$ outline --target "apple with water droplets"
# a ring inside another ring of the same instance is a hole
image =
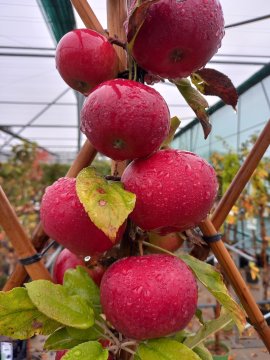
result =
[[[126,337],[139,340],[162,337],[178,331],[186,327],[196,311],[198,294],[196,281],[191,270],[183,261],[173,256],[156,254],[142,256],[125,258],[118,261],[111,265],[104,275],[101,284],[101,300],[102,308],[107,320],[121,333]]]
[[[55,282],[59,284],[63,284],[64,274],[69,269],[74,269],[78,266],[83,266],[95,283],[99,286],[105,271],[105,268],[100,265],[96,265],[91,268],[87,268],[82,258],[80,258],[69,250],[64,248],[57,257],[53,269],[53,278]]]
[[[224,20],[221,5],[218,0],[160,0],[150,5],[146,13],[144,21],[137,34],[131,50],[132,55],[138,64],[144,69],[154,74],[164,78],[173,79],[187,77],[192,73],[206,65],[206,64],[219,49],[224,33]],[[133,8],[137,3],[137,1],[133,1]],[[132,43],[132,35],[128,40]]]
[[[56,67],[64,81],[72,88],[86,95],[88,95],[93,88],[102,82],[116,77],[118,70],[118,60],[116,52],[110,42],[102,35],[91,29],[76,29],[69,32],[62,37],[56,48]]]
[[[111,248],[120,240],[125,228],[125,223],[120,228],[114,243],[99,229],[95,225],[90,219],[79,199],[76,192],[76,178],[66,178],[58,179],[53,185],[47,187],[42,199],[40,212],[42,225],[46,234],[78,256],[89,256],[100,254]]]
[[[100,152],[114,160],[124,160],[145,157],[149,155],[158,149],[168,134],[170,126],[170,116],[167,104],[160,94],[155,90],[143,84],[131,80],[115,79],[104,83],[97,87],[88,97],[84,103],[81,113],[81,130],[87,137],[93,146]]]
[[[217,194],[218,184],[215,172],[211,165],[205,160],[194,153],[172,149],[167,149],[158,151],[152,155],[145,159],[138,159],[129,164],[122,176],[122,181],[126,190],[136,194],[136,204],[134,209],[130,216],[133,221],[141,228],[148,231],[154,231],[164,235],[171,232],[178,232],[193,228],[206,218],[211,209]]]

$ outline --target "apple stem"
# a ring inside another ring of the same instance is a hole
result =
[[[175,254],[158,246],[157,246],[145,241],[142,241],[142,244],[151,248],[154,248],[155,249],[163,252],[173,256],[177,256]]]
[[[134,355],[136,354],[137,353],[132,350],[126,347],[122,346],[121,345],[121,350],[123,350],[133,355]]]
[[[109,37],[108,40],[112,45],[116,45],[124,49],[125,51],[127,48],[127,44],[125,42],[121,41],[118,39],[114,37]]]
[[[144,253],[143,248],[143,243],[140,239],[138,242],[139,246],[139,250],[140,256],[143,256]]]
[[[117,346],[120,346],[120,343],[118,339],[112,332],[113,331],[110,331],[106,324],[101,322],[97,320],[95,320],[95,323],[104,330],[107,335],[111,337],[111,338]]]
[[[124,342],[120,345],[123,347],[123,346],[126,347],[133,346],[137,346],[137,342],[133,340],[128,341]]]

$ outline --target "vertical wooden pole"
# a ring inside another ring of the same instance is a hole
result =
[[[31,257],[36,255],[36,251],[30,240],[25,232],[16,215],[14,210],[11,206],[2,188],[0,186],[0,223],[10,240],[20,260]],[[25,268],[30,277],[34,280],[40,279],[51,280],[51,277],[42,260],[41,260],[29,265],[25,265]]]
[[[257,304],[245,282],[242,277],[238,269],[234,263],[223,242],[220,239],[220,241],[210,244],[211,249],[229,280],[232,285],[244,308],[252,324],[260,336],[268,350],[270,353],[270,329],[267,324]],[[217,232],[212,222],[208,219],[204,220],[206,221],[201,222],[200,227],[201,230],[205,236],[213,236],[217,234]]]
[[[118,37],[120,41],[126,42],[126,34],[124,26],[124,22],[126,21],[127,17],[127,7],[126,0],[107,0],[107,26],[109,33],[110,37]],[[125,50],[118,46],[114,46],[119,58],[119,72],[126,70],[127,66],[127,55]],[[112,175],[117,176],[121,176],[127,164],[127,161],[120,161],[118,162],[112,161],[111,171]]]

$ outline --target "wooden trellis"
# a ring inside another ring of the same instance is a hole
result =
[[[221,200],[212,217],[204,220],[200,225],[200,229],[205,236],[214,236],[225,220],[229,212],[243,190],[264,154],[270,144],[270,120],[269,120],[243,165],[241,167],[234,180]],[[226,275],[240,300],[252,324],[260,336],[269,352],[270,352],[270,330],[256,302],[221,239],[209,244],[223,271]],[[41,251],[48,239],[42,228],[40,223],[35,230],[31,241],[25,233],[9,203],[2,189],[0,187],[0,223],[7,234],[20,259],[28,258]],[[8,280],[4,288],[5,292],[17,286],[21,286],[24,282],[28,274],[33,280],[38,279],[50,279],[50,275],[41,260],[32,264],[23,266],[20,262],[16,267],[14,272]],[[127,10],[126,0],[107,0],[107,8],[108,30],[110,36],[117,35],[120,40],[125,40],[125,32],[123,26],[127,14]],[[86,0],[71,0],[86,27],[97,31],[105,35],[106,33]],[[96,156],[96,151],[90,143],[86,141],[67,174],[68,177],[76,177],[79,172],[85,167],[90,165]],[[125,70],[127,63],[125,51],[117,46],[116,50],[119,58],[119,71]],[[112,170],[121,174],[125,164],[123,163],[113,163]]]

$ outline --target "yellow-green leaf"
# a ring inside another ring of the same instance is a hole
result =
[[[125,190],[120,182],[107,181],[102,177],[97,174],[94,168],[89,167],[82,170],[77,177],[76,182],[76,188],[77,194],[92,222],[110,238],[113,243],[115,241],[118,229],[124,223],[128,216],[134,209],[136,198],[135,194],[133,194]]]
[[[181,79],[173,82],[176,86],[188,104],[192,109],[195,113],[203,128],[205,140],[211,132],[212,127],[209,121],[209,117],[206,110],[209,106],[207,101],[199,91],[193,87],[188,79]]]
[[[199,356],[185,345],[180,343],[175,340],[168,339],[164,338],[156,339],[140,343],[135,356],[135,360],[200,360]]]
[[[221,314],[219,318],[206,322],[199,330],[195,335],[186,338],[184,342],[185,345],[192,349],[198,346],[204,341],[206,340],[206,338],[215,333],[223,329],[234,322],[230,313],[226,312],[222,314]]]
[[[90,327],[94,324],[94,312],[90,305],[82,298],[77,295],[70,295],[65,287],[61,285],[57,285],[45,280],[36,280],[25,285],[27,289],[30,298],[39,311],[43,313],[50,318],[59,322],[64,325],[75,327],[81,329],[86,329]]]
[[[86,342],[75,347],[71,350],[66,353],[62,359],[63,360],[76,360],[74,359],[83,360],[107,360],[108,358],[108,350],[103,349],[102,345],[99,343],[95,341],[89,341],[91,342]]]
[[[246,323],[246,318],[244,313],[241,308],[230,295],[223,281],[222,276],[214,267],[191,256],[183,254],[179,256],[192,270],[197,278],[208,290],[223,306],[230,314],[230,315],[235,322],[240,332],[242,332]]]
[[[194,348],[193,351],[199,356],[201,360],[213,360],[213,357],[208,349],[202,344],[201,345]]]
[[[0,292],[0,334],[17,339],[26,339],[38,334],[42,334],[46,335],[51,333],[61,326],[59,323],[49,318],[38,310],[36,306],[31,301],[25,288],[15,288],[8,292]]]
[[[170,145],[173,140],[175,133],[179,126],[181,122],[179,118],[176,116],[174,116],[171,120],[169,133],[165,140],[163,142],[161,146],[161,148],[165,148],[170,146]]]

